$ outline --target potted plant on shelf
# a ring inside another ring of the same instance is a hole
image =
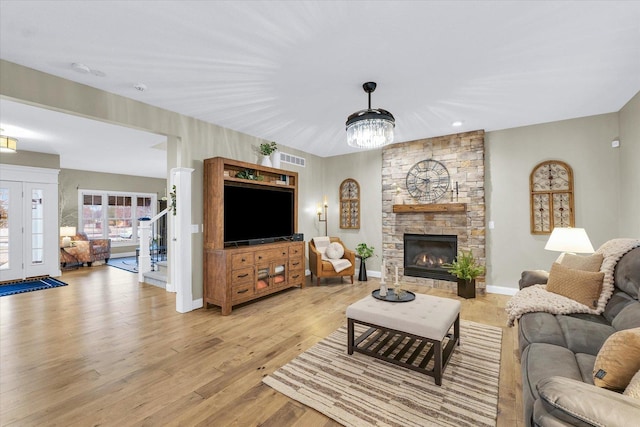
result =
[[[475,298],[476,294],[475,287],[475,279],[479,276],[483,274],[485,270],[483,266],[479,265],[476,259],[473,255],[471,251],[465,252],[461,251],[456,259],[451,263],[442,264],[449,274],[456,276],[458,285],[458,296],[465,298]]]
[[[356,247],[356,256],[361,259],[358,278],[359,281],[367,281],[366,260],[374,255],[374,247],[370,247],[365,243],[359,243]]]
[[[271,154],[277,151],[277,145],[275,141],[270,143],[263,143],[259,145],[258,150],[259,154],[261,155],[261,159],[259,164],[263,166],[267,166],[271,167],[272,165],[271,158]]]

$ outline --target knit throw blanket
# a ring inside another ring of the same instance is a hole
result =
[[[353,264],[347,259],[331,259],[327,257],[325,253],[327,249],[331,242],[329,237],[324,236],[320,237],[313,237],[314,244],[316,248],[321,255],[321,259],[324,261],[327,261],[331,263],[335,271],[338,273],[348,268]]]
[[[526,313],[533,312],[547,312],[553,314],[563,314],[582,313],[601,314],[614,291],[614,274],[615,266],[622,256],[634,248],[640,246],[640,239],[612,239],[602,245],[596,252],[603,255],[603,262],[600,269],[604,274],[602,291],[598,301],[597,308],[592,309],[567,297],[546,291],[546,285],[534,285],[518,291],[508,302],[505,309],[508,315],[508,326],[514,326],[516,320]]]

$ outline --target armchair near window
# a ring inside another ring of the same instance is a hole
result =
[[[73,239],[73,246],[65,249],[65,250],[76,258],[78,262],[85,263],[90,267],[94,261],[103,261],[108,262],[110,257],[111,241],[110,239],[89,239],[85,232],[78,232]]]
[[[322,260],[322,255],[316,248],[313,239],[308,242],[309,254],[309,266],[311,273],[311,280],[313,280],[314,274],[317,278],[317,283],[319,286],[321,278],[350,276],[352,285],[354,283],[355,265],[355,252],[347,249],[342,241],[337,237],[330,237],[330,242],[332,243],[337,242],[344,247],[344,254],[341,259],[346,259],[351,262],[351,266],[337,273],[330,261]]]

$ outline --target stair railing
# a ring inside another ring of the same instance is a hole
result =
[[[150,246],[152,227],[154,227],[159,219],[166,215],[172,210],[171,205],[150,219],[140,219],[139,222],[140,240],[139,245],[138,272],[138,282],[144,282],[144,274],[152,271],[151,254],[151,244]]]

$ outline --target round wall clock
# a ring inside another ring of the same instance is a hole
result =
[[[430,203],[436,201],[445,195],[449,187],[450,181],[448,170],[441,162],[430,159],[417,162],[407,173],[406,182],[407,190],[411,196],[418,200]]]

